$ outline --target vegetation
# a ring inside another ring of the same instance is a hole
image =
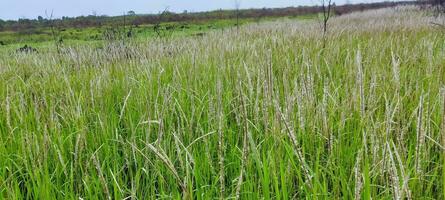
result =
[[[56,28],[58,36],[65,42],[77,43],[82,42],[100,42],[107,39],[110,35],[111,32],[123,32],[127,33],[131,30],[132,35],[130,36],[134,39],[141,39],[145,40],[149,38],[157,37],[158,35],[154,28],[157,25],[143,25],[135,27],[133,26],[125,26],[122,24],[117,25],[112,27],[71,28]],[[228,28],[233,26],[235,22],[234,20],[208,20],[210,21],[191,23],[184,23],[172,22],[160,24],[160,31],[166,32],[169,37],[184,36],[191,36],[200,33],[205,33],[212,30],[218,30]],[[26,44],[41,45],[40,43],[43,43],[54,40],[51,29],[47,28],[33,30],[31,33],[13,32],[9,31],[5,32],[0,32],[0,41],[3,41],[5,45],[13,45],[13,46]],[[245,18],[242,23],[244,24],[253,21]],[[166,31],[167,27],[172,27],[174,28]]]
[[[64,43],[58,53],[54,43],[43,43],[38,51],[16,52],[13,46],[0,46],[0,199],[205,199],[226,198],[245,199],[442,199],[445,195],[445,49],[443,32],[429,24],[444,19],[412,7],[397,7],[331,17],[326,35],[317,20],[282,19],[275,22],[251,23],[232,29],[212,31],[198,37],[159,37]]]
[[[169,29],[160,35],[170,35],[199,34],[210,29],[220,29],[243,24],[247,22],[256,22],[284,17],[297,18],[312,18],[316,17],[318,13],[324,13],[327,20],[330,15],[326,15],[326,7],[329,7],[329,13],[331,13],[331,4],[323,2],[321,6],[306,6],[283,8],[275,8],[251,9],[239,10],[239,2],[235,4],[236,10],[220,10],[207,12],[193,13],[186,12],[178,13],[169,12],[167,9],[158,14],[137,14],[133,11],[129,11],[126,15],[120,16],[93,15],[76,17],[63,17],[59,19],[54,19],[52,14],[45,13],[45,17],[40,16],[35,19],[20,19],[16,21],[12,20],[4,21],[0,20],[0,45],[19,44],[17,43],[26,44],[49,41],[53,40],[53,32],[57,31],[59,36],[65,40],[76,40],[87,41],[102,40],[104,35],[111,29],[125,29],[132,32],[132,36],[141,37],[159,36],[162,29]],[[401,1],[403,2],[388,2],[361,4],[351,4],[336,6],[332,10],[334,15],[341,15],[355,11],[359,11],[403,5],[425,4],[429,2]]]

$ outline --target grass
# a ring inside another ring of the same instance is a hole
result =
[[[238,30],[212,31],[202,37],[177,37],[166,39],[129,40],[124,42],[104,42],[101,49],[90,43],[75,43],[64,46],[61,55],[49,44],[37,54],[16,53],[10,48],[0,48],[0,198],[9,199],[213,199],[217,198],[254,199],[359,199],[443,199],[445,192],[444,163],[445,89],[445,36],[441,30],[429,26],[430,20],[439,20],[413,8],[399,8],[363,12],[332,18],[325,45],[317,21],[284,20],[245,25]]]
[[[158,36],[156,32],[152,29],[154,25],[141,25],[136,27],[128,25],[123,29],[123,24],[115,24],[115,27],[103,26],[104,27],[81,28],[55,28],[58,37],[62,38],[64,42],[69,44],[74,43],[97,42],[102,42],[104,34],[110,29],[119,30],[125,32],[124,36],[132,28],[132,40],[145,40],[154,38]],[[210,31],[221,30],[235,27],[237,22],[236,19],[221,19],[217,20],[206,20],[186,22],[175,22],[161,23],[160,25],[163,30],[162,33],[170,37],[176,37],[191,36],[199,34],[204,34]],[[36,46],[38,47],[43,44],[54,40],[51,29],[49,28],[36,28],[32,30],[15,32],[11,31],[0,32],[0,41],[9,46],[22,46],[25,44]],[[251,23],[256,23],[284,19],[284,17],[279,18],[275,17],[264,17],[259,19],[249,18],[244,18],[239,20],[240,25]],[[306,15],[287,17],[292,19],[309,20],[316,18],[316,15],[312,14],[308,14]],[[169,27],[175,27],[171,30],[164,30]]]

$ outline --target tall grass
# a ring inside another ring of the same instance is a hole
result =
[[[17,54],[1,49],[0,61],[0,198],[9,199],[212,199],[216,198],[257,199],[353,199],[417,199],[422,198],[443,199],[445,194],[444,122],[445,37],[441,31],[427,25],[433,18],[413,8],[398,8],[364,12],[333,18],[324,49],[319,25],[316,21],[302,22],[287,20],[244,26],[239,29],[214,32],[201,37],[186,37],[164,40],[130,41],[124,44],[108,44],[103,48],[83,44],[66,46],[61,56],[50,47],[37,54]]]

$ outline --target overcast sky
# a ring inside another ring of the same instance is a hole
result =
[[[163,10],[168,6],[170,11],[179,12],[186,10],[191,12],[196,11],[204,11],[220,9],[233,9],[235,6],[235,0],[0,0],[0,19],[36,18],[38,15],[45,16],[45,9],[49,13],[54,12],[54,16],[58,17],[65,16],[71,16],[89,15],[95,13],[98,15],[120,15],[127,11],[132,10],[139,14],[156,13]],[[242,8],[282,7],[304,5],[312,5],[317,4],[320,0],[239,0],[241,9]],[[379,0],[333,0],[338,4],[342,4],[348,1],[352,3],[363,2],[374,2]]]

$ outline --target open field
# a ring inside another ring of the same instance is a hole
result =
[[[99,14],[94,11],[89,15],[83,15],[75,17],[62,16],[64,13],[59,10],[45,10],[46,13],[36,12],[42,15],[36,17],[36,19],[28,18],[22,16],[17,20],[4,20],[0,19],[0,32],[5,31],[24,31],[35,30],[39,28],[48,28],[52,25],[56,25],[62,28],[73,27],[82,28],[91,27],[112,26],[118,24],[136,25],[151,24],[169,22],[202,22],[214,20],[243,19],[255,19],[269,17],[275,18],[280,17],[295,17],[309,15],[323,11],[322,5],[302,6],[292,6],[277,8],[270,8],[266,7],[245,9],[241,8],[237,8],[235,4],[233,9],[222,9],[206,11],[191,11],[185,10],[173,12],[169,10],[169,6],[162,8],[157,14],[153,13],[149,14],[136,13],[130,10],[122,15],[109,16],[109,15]],[[359,11],[400,6],[405,5],[424,5],[434,3],[431,1],[386,1],[382,2],[375,2],[335,5],[334,11],[335,15],[339,15]],[[61,17],[55,17],[56,14]]]
[[[445,21],[413,7],[398,7],[344,15],[332,18],[325,41],[318,21],[287,19],[278,21],[246,24],[240,27],[209,31],[198,37],[189,36],[92,42],[74,42],[66,44],[58,52],[52,43],[42,43],[38,53],[16,53],[13,47],[0,47],[0,199],[288,199],[445,199],[445,32],[429,23]]]
[[[16,31],[8,31],[0,32],[0,42],[7,46],[16,48],[25,44],[37,47],[45,43],[54,41],[54,36],[62,39],[64,43],[73,44],[71,43],[102,42],[108,32],[117,31],[121,32],[122,36],[127,37],[126,35],[131,29],[131,40],[144,40],[156,38],[160,36],[154,31],[154,24],[147,24],[135,26],[131,25],[115,24],[117,25],[112,26],[69,28],[54,27],[55,31],[54,35],[50,28],[38,28],[30,30]],[[236,27],[237,22],[240,25],[251,23],[256,23],[281,20],[285,19],[302,20],[317,19],[317,14],[306,14],[308,15],[281,17],[264,17],[260,19],[251,18],[235,19],[220,19],[190,22],[164,22],[160,24],[163,37],[174,37],[191,36],[204,34],[210,31],[221,31],[225,29]],[[171,30],[166,30],[167,28],[171,28]]]
[[[278,20],[283,18],[298,19],[316,19],[318,14],[322,13],[323,10],[321,6],[298,6],[298,7],[225,10],[218,10],[203,12],[190,12],[186,11],[179,13],[170,12],[167,7],[164,11],[157,14],[136,14],[133,10],[120,16],[111,16],[94,14],[85,16],[53,18],[53,15],[46,12],[45,17],[39,16],[35,19],[22,18],[17,20],[5,20],[0,19],[0,46],[21,44],[38,45],[42,42],[54,41],[55,39],[70,43],[74,42],[97,41],[103,40],[110,32],[121,32],[122,36],[130,38],[141,38],[145,39],[159,36],[159,33],[154,29],[156,27],[169,37],[199,35],[211,30],[219,30],[248,23],[255,23]],[[412,1],[380,2],[338,5],[333,7],[332,14],[338,16],[356,11],[361,11],[373,9],[412,5],[423,6],[432,3],[429,1]]]

